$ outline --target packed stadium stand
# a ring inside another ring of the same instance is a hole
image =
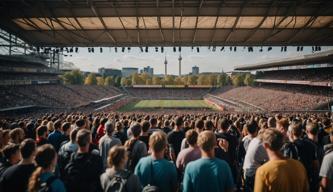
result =
[[[130,95],[134,96],[138,98],[147,99],[176,99],[180,100],[185,99],[202,99],[210,90],[210,88],[126,88]]]
[[[234,68],[239,71],[245,71],[256,72],[256,86],[252,87],[241,87],[225,90],[227,89],[216,90],[215,92],[219,97],[247,103],[259,106],[269,111],[281,111],[325,109],[329,109],[329,105],[332,101],[333,95],[332,85],[333,77],[333,50],[320,53],[312,54],[294,58],[282,59],[278,61],[274,61],[253,65],[245,65]]]
[[[93,101],[107,97],[116,96],[114,95],[120,94],[118,90],[112,87],[93,86],[73,85],[67,85],[55,84],[53,85],[33,85],[11,86],[1,86],[0,89],[1,90],[0,94],[2,98],[0,104],[2,108],[16,107],[20,106],[29,105],[37,105],[57,107],[75,107],[86,104]]]

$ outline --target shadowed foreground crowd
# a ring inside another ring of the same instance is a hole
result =
[[[80,192],[117,191],[121,192],[158,191],[164,192],[183,191],[207,192],[224,191],[265,191],[288,192],[323,191],[333,191],[333,134],[331,114],[278,114],[274,115],[250,114],[184,114],[180,115],[142,114],[113,114],[100,113],[96,114],[48,114],[39,118],[15,119],[4,119],[0,121],[0,192],[11,192],[48,192]]]

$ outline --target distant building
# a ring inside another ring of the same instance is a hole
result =
[[[133,68],[129,67],[127,68],[122,68],[121,72],[123,77],[128,77],[133,74],[138,73],[138,68]]]
[[[140,71],[140,73],[146,73],[152,76],[154,73],[154,69],[149,66],[145,67],[144,66],[143,70]]]
[[[104,76],[122,76],[122,71],[118,69],[108,68],[99,68],[98,71],[99,75]]]
[[[199,67],[195,66],[193,66],[192,69],[192,73],[190,74],[194,75],[198,75],[199,73]]]

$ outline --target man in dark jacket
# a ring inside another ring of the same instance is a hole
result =
[[[85,129],[81,129],[83,130],[78,131],[76,139],[79,148],[77,153],[72,155],[71,160],[65,168],[66,175],[65,178],[65,183],[67,188],[69,192],[74,192],[81,191],[90,192],[101,191],[100,181],[99,180],[100,176],[103,172],[103,166],[102,159],[96,151],[89,152],[89,146],[92,139],[90,131]]]

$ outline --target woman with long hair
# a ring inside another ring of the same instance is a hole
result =
[[[28,191],[31,192],[36,192],[42,189],[51,189],[51,191],[56,192],[66,192],[63,182],[55,176],[53,172],[54,172],[57,162],[57,154],[53,146],[49,144],[46,144],[39,147],[36,154],[35,159],[37,165],[37,169],[35,170],[30,178],[29,182]]]

